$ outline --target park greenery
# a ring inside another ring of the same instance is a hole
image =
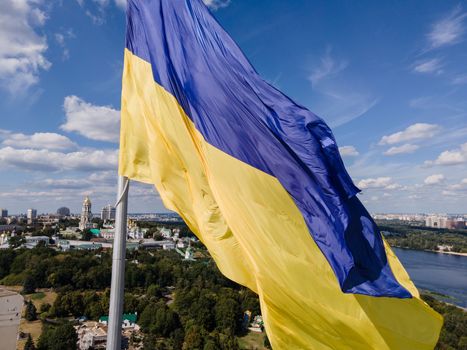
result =
[[[441,350],[467,350],[467,312],[455,306],[436,300],[433,296],[427,295],[422,295],[422,298],[435,310],[442,315],[444,319],[444,323],[436,349]]]
[[[138,322],[144,334],[144,349],[213,349],[232,350],[239,349],[238,337],[245,334],[243,319],[244,311],[250,310],[254,316],[260,313],[259,302],[256,294],[230,281],[221,275],[213,260],[208,258],[193,262],[184,261],[176,252],[158,251],[142,251],[127,252],[126,281],[124,313],[138,313]],[[96,252],[74,251],[63,253],[44,246],[39,246],[31,250],[21,249],[0,251],[0,284],[13,285],[23,285],[24,292],[29,294],[40,288],[50,288],[59,293],[52,305],[43,304],[38,312],[32,303],[28,302],[26,309],[26,318],[32,320],[39,318],[44,322],[43,333],[36,345],[36,349],[53,349],[59,337],[63,338],[61,344],[74,341],[69,323],[83,316],[90,320],[97,320],[108,313],[110,295],[111,259],[110,252],[100,251]]]
[[[379,222],[379,228],[391,246],[410,249],[421,250],[440,251],[439,247],[450,247],[450,252],[463,253],[467,253],[467,230],[455,230],[439,229],[416,226],[412,226],[401,224],[392,224],[385,221],[383,222]]]
[[[213,349],[228,350],[241,349],[239,338],[245,335],[244,312],[250,310],[253,316],[260,313],[259,300],[253,292],[225,278],[199,242],[196,247],[203,251],[205,257],[194,261],[184,261],[179,254],[172,251],[148,251],[142,250],[128,251],[125,278],[124,313],[136,313],[144,336],[144,350],[154,349],[207,350]],[[96,320],[107,314],[110,300],[111,252],[102,250],[60,252],[40,244],[36,248],[28,250],[18,246],[14,249],[0,250],[0,284],[13,286],[22,285],[23,293],[29,295],[40,289],[50,289],[57,293],[55,301],[37,308],[30,302],[26,303],[25,318],[31,320],[40,319],[43,324],[42,336],[35,343],[27,339],[28,349],[63,349],[65,343],[68,349],[76,349],[76,334],[72,326],[77,318],[85,317],[89,320]],[[461,251],[465,246],[466,236],[461,232],[442,232],[400,225],[380,225],[381,231],[385,232],[388,241],[393,245],[410,248],[435,250],[435,244],[451,244]],[[463,310],[436,300],[430,295],[423,295],[424,300],[445,317],[445,322],[437,349],[441,350],[462,349],[467,350],[467,313]],[[260,346],[270,347],[265,335]],[[157,232],[154,226],[147,224],[152,234]],[[191,235],[187,228],[182,234]]]

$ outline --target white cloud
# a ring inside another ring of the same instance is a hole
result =
[[[116,5],[122,9],[125,10],[127,5],[127,0],[115,0]]]
[[[116,169],[118,156],[118,151],[114,150],[95,150],[91,149],[78,151],[69,153],[52,151],[44,149],[40,150],[30,149],[17,149],[10,147],[5,147],[0,149],[0,164],[5,167],[12,167],[25,170],[42,171],[62,171],[67,170],[86,171],[109,170]]]
[[[46,37],[37,33],[34,28],[42,26],[47,18],[46,14],[40,9],[41,0],[1,0],[0,5],[0,81],[1,86],[11,92],[12,94],[23,93],[39,82],[39,75],[42,70],[48,70],[52,64],[45,58],[45,53],[48,47]]]
[[[452,150],[448,150],[441,153],[436,160],[432,161],[426,161],[425,164],[429,166],[434,165],[456,165],[464,163],[467,163],[467,143],[463,143],[458,149]]]
[[[452,79],[452,84],[456,85],[460,85],[467,84],[467,74],[461,74]]]
[[[391,156],[401,154],[407,154],[415,152],[418,148],[419,150],[419,146],[411,144],[404,144],[404,145],[393,147],[392,147],[385,152],[383,153],[386,155]]]
[[[115,187],[117,183],[117,171],[98,171],[100,172],[91,173],[88,177],[70,178],[50,178],[33,183],[34,188],[35,187],[55,189],[84,189],[91,188],[97,186],[101,187],[106,186]]]
[[[89,187],[91,183],[86,179],[68,179],[64,178],[66,179],[46,179],[36,184],[39,186],[48,188],[61,189],[81,189]]]
[[[372,109],[377,104],[379,100],[368,94],[330,86],[320,88],[318,92],[322,94],[323,98],[320,102],[323,106],[323,108],[318,108],[321,106],[314,106],[318,109],[322,109],[320,113],[331,127],[334,128],[344,125],[364,115]]]
[[[319,66],[313,69],[311,75],[310,73],[309,80],[315,85],[322,80],[337,74],[348,66],[347,62],[342,60],[337,62],[331,55],[331,50],[329,47],[323,57],[321,57],[320,64]]]
[[[404,130],[387,136],[382,137],[379,143],[381,145],[389,145],[415,140],[420,140],[430,138],[439,132],[440,128],[438,125],[434,124],[417,123],[410,126]]]
[[[339,147],[339,151],[341,155],[341,156],[345,157],[346,156],[352,157],[353,156],[357,156],[360,154],[354,146],[341,146],[343,147]]]
[[[415,200],[423,198],[419,195],[415,194],[411,195],[409,195],[408,198],[412,200]]]
[[[60,150],[65,150],[77,148],[77,145],[68,138],[62,135],[54,133],[36,133],[31,135],[27,135],[20,133],[10,133],[3,137],[5,138],[2,143],[5,146],[11,146],[15,148],[39,149]]]
[[[231,0],[203,0],[204,3],[210,8],[214,10],[218,10],[217,9],[226,7],[230,4]]]
[[[430,43],[431,48],[438,48],[443,46],[452,45],[460,42],[465,31],[464,20],[467,16],[467,13],[463,12],[462,7],[458,6],[445,17],[433,24],[432,29],[428,35],[428,39]]]
[[[358,182],[357,186],[361,189],[368,189],[372,188],[375,189],[386,189],[390,190],[400,188],[400,185],[393,183],[393,182],[391,177],[380,177],[376,178],[370,178],[364,179]]]
[[[445,178],[446,177],[442,174],[435,174],[427,177],[424,181],[425,184],[428,185],[435,185],[444,182]]]
[[[65,60],[69,59],[70,55],[69,50],[66,44],[66,41],[71,38],[75,38],[75,36],[71,28],[67,30],[63,30],[54,34],[55,41],[56,41],[58,45],[62,48],[62,56],[63,60]]]
[[[67,96],[64,101],[64,108],[67,118],[66,123],[61,126],[62,130],[70,132],[76,132],[88,138],[93,140],[113,142],[118,142],[119,138],[120,112],[109,106],[96,106],[84,101],[76,96]]]
[[[455,197],[459,195],[459,193],[457,192],[447,190],[443,190],[442,193],[443,196],[451,197]]]
[[[413,71],[417,72],[418,73],[432,73],[441,74],[442,72],[443,63],[442,63],[441,59],[437,58],[432,58],[434,59],[430,59],[421,61],[414,62],[416,63],[413,66]]]
[[[314,92],[318,93],[321,97],[314,106],[314,110],[320,115],[325,118],[326,122],[333,128],[341,126],[350,122],[364,115],[378,103],[379,99],[371,93],[357,90],[354,84],[348,86],[339,79],[338,73],[345,69],[348,65],[347,61],[335,59],[331,55],[331,50],[329,46],[325,53],[321,58],[319,64],[313,67],[308,78],[313,87]]]

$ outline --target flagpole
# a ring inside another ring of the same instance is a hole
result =
[[[118,176],[118,197],[116,207],[116,211],[115,232],[113,244],[112,274],[110,300],[108,326],[107,343],[106,349],[111,350],[121,350],[121,333],[123,309],[124,293],[125,259],[126,252],[127,220],[128,195],[129,183],[129,179],[123,176]]]

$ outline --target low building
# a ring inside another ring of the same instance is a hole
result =
[[[101,242],[99,243],[83,241],[71,240],[66,240],[67,244],[63,239],[63,244],[71,250],[75,249],[78,250],[96,250],[101,248],[104,249],[111,249],[113,244],[109,243],[105,243]]]
[[[175,249],[175,242],[174,242],[170,240],[157,241],[153,239],[145,239],[139,244],[145,249],[158,249],[171,250]]]
[[[41,215],[37,218],[37,222],[45,226],[48,226],[57,224],[59,221],[59,217],[56,215]]]
[[[253,321],[248,328],[248,330],[253,331],[251,332],[261,333],[263,332],[264,324],[263,319],[261,315],[258,315],[254,317]]]
[[[133,328],[139,330],[139,326],[136,324],[137,318],[137,313],[135,312],[136,313],[127,314],[123,314],[122,319],[122,329],[126,329]],[[103,316],[99,318],[99,323],[105,326],[107,326],[109,321],[109,317],[107,316]]]
[[[23,231],[23,229],[21,226],[15,225],[0,225],[0,233],[11,233],[16,232]]]
[[[57,244],[57,248],[61,249],[63,251],[69,251],[71,247],[70,242],[67,240],[58,240]]]
[[[159,229],[159,232],[162,236],[163,237],[167,239],[172,237],[172,232],[171,230],[164,227]]]
[[[106,349],[107,332],[107,328],[100,325],[96,322],[85,322],[79,326],[75,326],[75,329],[78,336],[78,347],[80,350],[97,349]]]
[[[35,247],[41,242],[42,242],[46,245],[44,246],[48,246],[50,242],[50,238],[47,236],[27,236],[26,238],[25,236],[26,243],[23,245],[27,248],[31,249]]]
[[[101,237],[102,237],[108,240],[112,240],[114,237],[115,233],[115,229],[113,228],[109,228],[105,229],[101,229]]]

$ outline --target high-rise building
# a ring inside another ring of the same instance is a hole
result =
[[[8,211],[9,210],[5,209],[0,208],[0,218],[7,218],[8,216]]]
[[[101,219],[105,221],[114,220],[115,220],[116,210],[116,208],[110,204],[101,209]]]
[[[70,216],[70,209],[66,207],[62,207],[58,209],[57,212],[58,215],[64,217]]]
[[[27,220],[28,224],[32,224],[35,220],[37,216],[37,210],[31,208],[27,210]]]
[[[83,203],[81,217],[79,225],[79,229],[82,230],[92,228],[92,215],[91,208],[92,204],[89,198],[90,197],[86,197]]]
[[[432,217],[432,225],[431,227],[440,229],[444,229],[448,227],[447,226],[448,218],[444,216],[434,216],[436,217]]]

